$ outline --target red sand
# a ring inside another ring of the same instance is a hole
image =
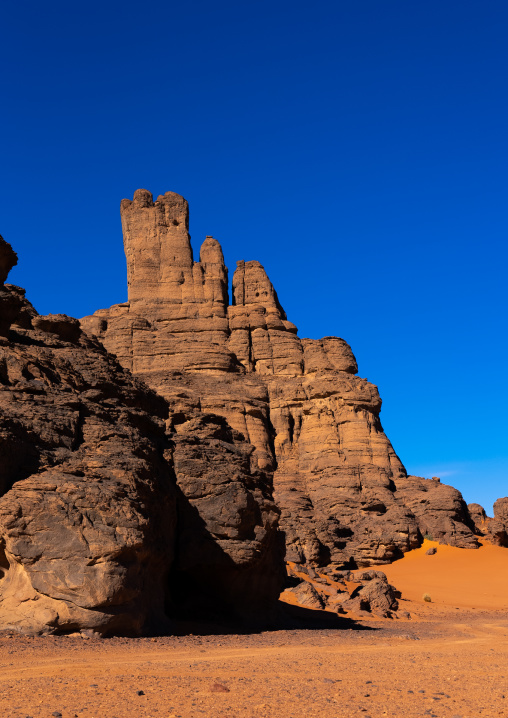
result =
[[[345,620],[343,629],[275,631],[250,635],[169,637],[154,639],[87,640],[79,637],[29,638],[0,634],[0,718],[51,718],[60,714],[65,718],[331,718],[508,718],[508,550],[486,545],[476,551],[439,546],[436,556],[425,556],[430,543],[383,570],[402,593],[401,608],[410,611],[414,620],[362,620],[355,624]],[[423,592],[431,594],[432,604],[421,601]]]
[[[433,604],[440,606],[496,610],[504,609],[508,614],[508,549],[485,543],[477,550],[455,548],[430,541],[425,541],[422,547],[407,554],[400,560],[388,566],[379,567],[386,573],[389,581],[402,593],[402,598],[421,604],[423,593],[429,594]],[[437,547],[437,553],[428,557],[425,552],[432,546]]]

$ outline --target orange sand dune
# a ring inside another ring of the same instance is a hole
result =
[[[431,597],[433,604],[465,608],[488,609],[508,609],[508,549],[484,543],[478,550],[462,549],[439,544],[433,541],[425,541],[422,547],[407,554],[397,562],[381,568],[386,574],[390,583],[400,591],[403,599],[422,603],[422,595],[427,592]],[[425,552],[434,545],[437,549],[437,553],[429,557]]]

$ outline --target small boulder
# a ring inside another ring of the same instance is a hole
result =
[[[322,598],[310,582],[304,580],[299,585],[292,589],[292,593],[296,598],[299,605],[309,608],[320,610],[324,608],[324,602]]]

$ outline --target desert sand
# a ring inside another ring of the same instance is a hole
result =
[[[466,550],[425,540],[423,546],[406,554],[403,559],[383,568],[389,580],[402,594],[404,601],[420,603],[424,593],[429,594],[433,603],[440,607],[455,607],[471,609],[504,610],[508,617],[508,549],[483,542],[478,550]],[[432,547],[436,547],[436,554],[428,556],[425,552]],[[434,612],[436,607],[427,605],[422,607]]]
[[[184,718],[191,716],[254,718],[303,718],[309,716],[390,716],[394,718],[420,716],[463,718],[508,716],[508,621],[507,602],[508,550],[486,545],[477,550],[456,549],[438,545],[436,555],[426,556],[427,544],[384,569],[401,592],[401,609],[411,612],[412,620],[394,620],[337,618],[337,627],[314,630],[276,630],[250,635],[192,635],[138,639],[65,637],[24,637],[7,633],[0,634],[0,715],[6,718],[48,718],[60,715],[64,718]],[[422,602],[423,591],[431,595],[432,603]]]

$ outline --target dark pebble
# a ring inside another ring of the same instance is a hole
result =
[[[137,695],[140,696],[141,696],[145,695],[144,691],[140,690],[138,692],[137,690]]]

